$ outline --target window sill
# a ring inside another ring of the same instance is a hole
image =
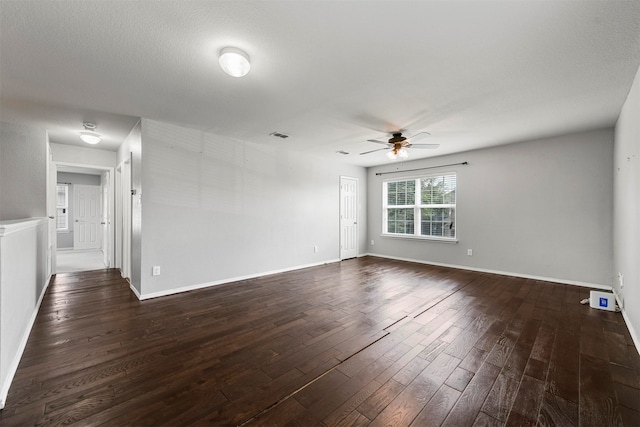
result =
[[[406,235],[400,234],[396,234],[382,233],[380,237],[387,238],[392,238],[414,240],[420,240],[432,242],[443,243],[457,244],[458,242],[457,238],[441,238],[429,236]]]

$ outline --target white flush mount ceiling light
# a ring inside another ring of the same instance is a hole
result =
[[[251,67],[248,55],[241,50],[233,47],[225,47],[220,52],[219,59],[219,63],[224,72],[233,77],[243,77],[248,73]]]
[[[94,145],[99,143],[101,140],[101,136],[94,131],[98,127],[93,123],[86,122],[82,124],[86,130],[80,132],[80,139],[86,143]]]

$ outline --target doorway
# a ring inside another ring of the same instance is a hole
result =
[[[342,260],[356,257],[358,253],[358,179],[349,177],[340,176],[340,259]]]
[[[105,168],[56,162],[57,174],[55,183],[56,203],[56,252],[56,263],[54,273],[86,271],[113,267],[114,230],[113,223],[114,213],[113,168]]]

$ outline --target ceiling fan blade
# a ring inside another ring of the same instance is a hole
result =
[[[367,140],[367,142],[377,143],[378,144],[389,145],[389,143],[385,141],[382,141],[370,139],[371,140]]]
[[[441,145],[439,144],[412,144],[411,143],[410,148],[423,149],[434,149],[439,147]]]
[[[406,138],[410,141],[418,141],[423,139],[431,135],[429,132],[423,131],[424,132],[420,132],[408,138]]]
[[[387,148],[383,148],[372,150],[365,152],[359,154],[362,155],[363,155],[371,153],[378,151],[387,150],[391,148],[389,147]]]

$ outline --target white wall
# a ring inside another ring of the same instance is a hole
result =
[[[112,168],[116,166],[116,152],[109,151],[93,148],[67,145],[54,143],[50,143],[52,153],[54,162],[76,165],[94,166],[100,168]]]
[[[366,174],[363,168],[280,151],[275,148],[234,141],[212,134],[150,120],[142,119],[142,182],[143,186],[142,203],[143,236],[142,241],[142,297],[164,294],[184,288],[337,260],[339,256],[339,176],[343,175],[359,178],[361,219],[360,248],[364,253],[365,227]],[[161,276],[152,276],[152,266],[161,266]],[[318,246],[319,251],[314,254],[313,247]]]
[[[0,220],[6,220],[46,216],[46,207],[47,137],[46,130],[12,123],[0,122]]]
[[[373,168],[368,171],[369,189],[368,206],[369,240],[374,239],[376,244],[367,248],[373,254],[534,277],[547,278],[565,282],[612,286],[612,169],[613,135],[612,128],[502,146],[441,157]],[[407,174],[376,176],[376,172],[424,167],[456,163],[468,161],[469,165],[430,170],[424,172],[457,170],[457,224],[458,244],[385,237],[381,237],[382,204],[381,195],[383,178],[400,177]],[[467,256],[467,249],[473,249],[473,256]]]
[[[8,391],[16,371],[48,282],[47,238],[48,230],[47,219],[39,219],[8,221],[0,221],[0,409],[4,407]]]
[[[615,290],[624,300],[624,307],[623,311],[637,348],[640,352],[640,167],[640,68],[617,122],[615,130],[614,173],[614,272],[616,278],[614,282]],[[623,275],[624,288],[620,289],[617,277],[618,273]]]

